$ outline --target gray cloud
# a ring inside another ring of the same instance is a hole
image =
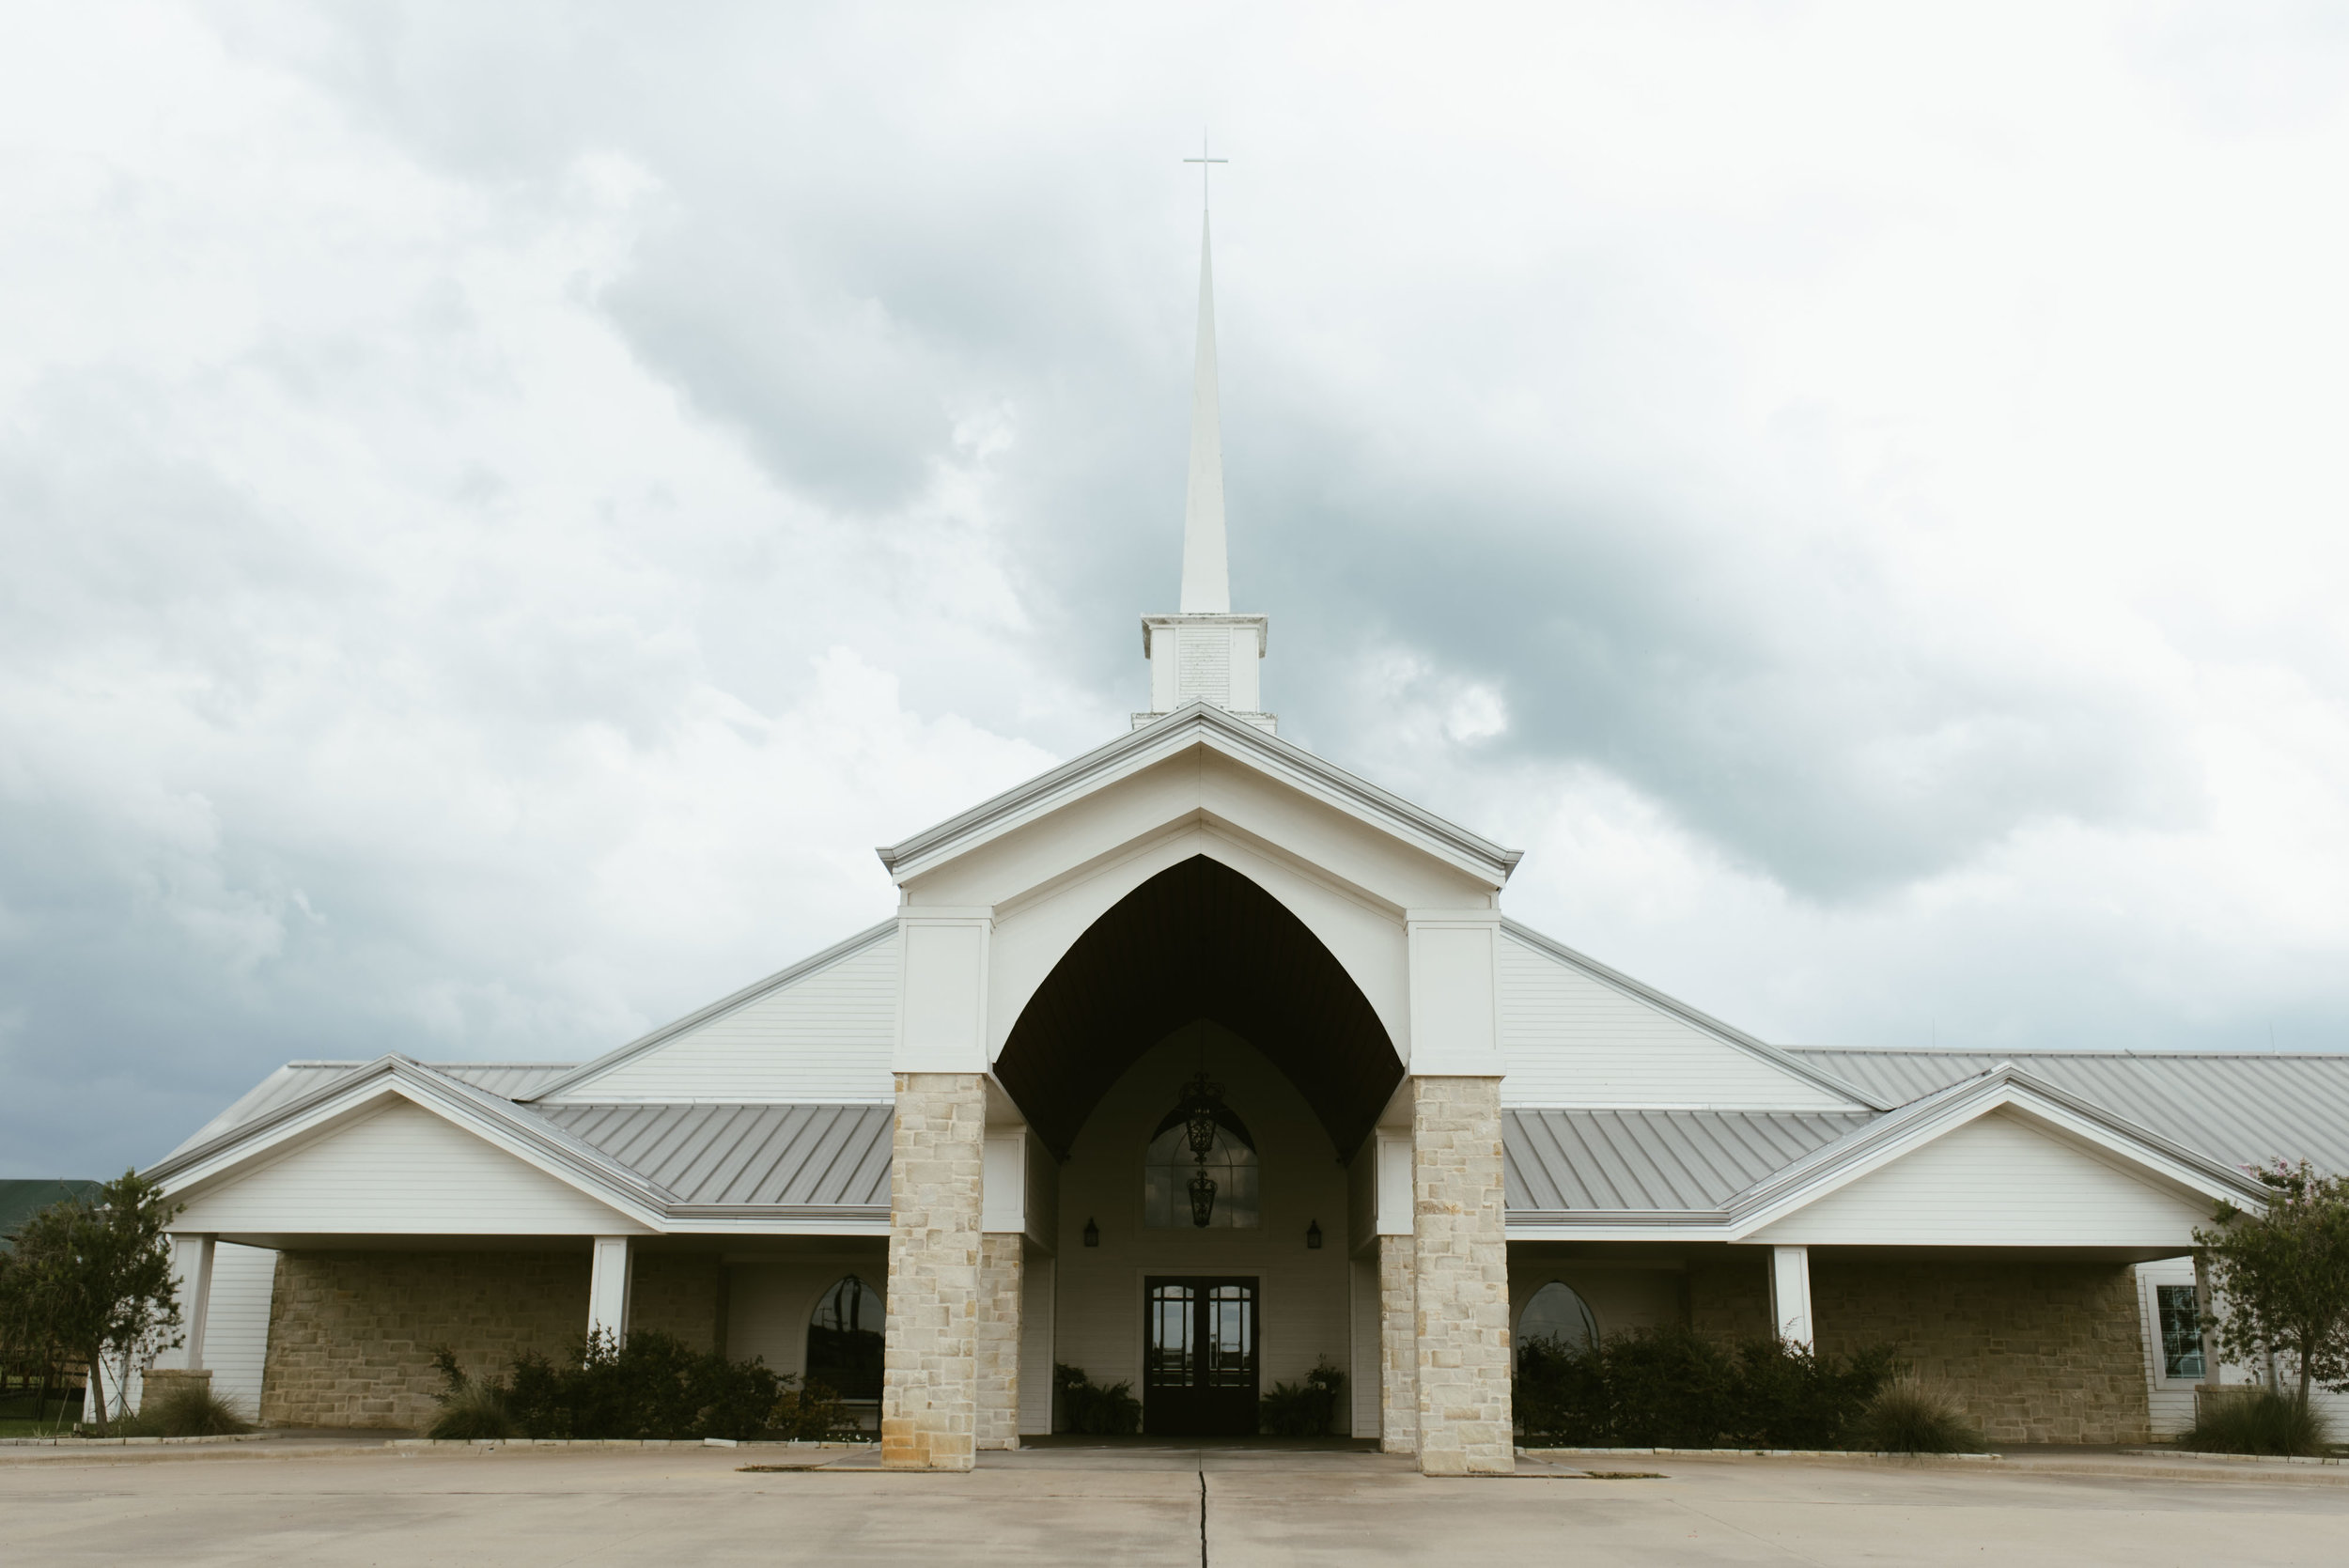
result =
[[[51,303],[1,319],[0,527],[0,1042],[11,1168],[81,1173],[153,1157],[275,1061],[309,1054],[583,1055],[814,946],[887,906],[868,848],[1111,733],[1143,691],[1134,621],[1175,586],[1195,207],[1178,155],[1207,108],[1237,147],[1218,221],[1237,594],[1275,617],[1268,689],[1290,734],[1487,829],[1534,843],[1517,907],[1753,1026],[1813,1040],[1947,1027],[2011,1043],[2259,1040],[2271,1015],[2309,1046],[2349,1018],[2329,967],[2345,926],[2238,825],[2283,810],[2323,858],[2326,724],[2339,718],[2349,659],[2324,615],[2263,597],[2339,564],[2278,533],[2196,568],[2186,409],[2134,473],[2109,465],[2145,416],[2123,375],[2067,381],[2099,263],[2002,146],[2104,168],[2118,155],[2014,83],[2011,104],[1949,87],[1930,39],[1861,73],[1791,20],[1741,34],[1527,40],[1520,61],[1383,22],[1336,48],[1313,12],[1283,20],[700,7],[653,24],[630,7],[209,8],[181,35],[151,136],[48,163],[0,283]],[[2165,40],[2067,37],[2074,89],[2171,167],[2182,129],[2108,85],[2150,70],[2204,120],[2281,54],[2238,50],[2212,78]],[[2293,156],[2323,163],[2327,86],[2295,65]],[[1718,57],[1744,51],[1811,77],[1758,108]],[[2165,974],[2217,940],[2211,994],[2182,1002]],[[2142,862],[2175,890],[2075,896]],[[2216,939],[2198,910],[2291,910]],[[1619,49],[1672,76],[1642,100]],[[2233,309],[2233,274],[2177,311]],[[1532,59],[1555,60],[1572,90],[1526,85]],[[1876,79],[1913,90],[1914,115],[1871,97]],[[1805,93],[1849,117],[1813,131]],[[1983,210],[2011,225],[1964,252]]]

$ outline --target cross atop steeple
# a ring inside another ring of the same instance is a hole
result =
[[[1180,613],[1143,617],[1144,647],[1152,667],[1152,712],[1135,715],[1136,725],[1194,701],[1206,701],[1271,730],[1272,716],[1258,710],[1257,663],[1266,649],[1268,624],[1264,615],[1233,614],[1231,606],[1222,474],[1210,234],[1204,182],[1212,166],[1228,161],[1207,156],[1204,138],[1201,157],[1183,161],[1203,165],[1202,250],[1189,468],[1186,490]]]

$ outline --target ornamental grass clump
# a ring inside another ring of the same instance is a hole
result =
[[[1919,1454],[1981,1452],[1984,1442],[1981,1435],[1968,1422],[1960,1406],[1947,1390],[1913,1375],[1903,1375],[1885,1383],[1867,1403],[1849,1430],[1849,1447],[1880,1453]]]
[[[471,1379],[459,1365],[451,1348],[443,1344],[434,1350],[435,1366],[443,1379],[443,1389],[433,1396],[442,1411],[427,1431],[428,1437],[442,1440],[506,1440],[525,1435],[508,1405],[506,1387],[495,1378]]]
[[[137,1416],[125,1426],[141,1436],[181,1437],[242,1435],[254,1430],[235,1403],[200,1383],[188,1383],[144,1401]]]
[[[2325,1413],[2310,1401],[2276,1389],[2250,1387],[2207,1394],[2199,1399],[2196,1423],[2177,1439],[2180,1446],[2192,1452],[2269,1455],[2315,1456],[2328,1452],[2330,1436]]]

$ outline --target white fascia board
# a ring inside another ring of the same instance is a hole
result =
[[[588,1062],[517,1099],[516,1103],[533,1103],[554,1098],[657,1048],[674,1038],[794,982],[830,967],[896,933],[898,923],[894,917]]]
[[[1998,1068],[1919,1100],[1818,1150],[1733,1199],[1730,1240],[1744,1237],[1807,1206],[1957,1128],[1997,1110],[2013,1108],[2151,1176],[2211,1199],[2255,1210],[2263,1205],[2264,1189],[2256,1180],[2147,1129],[2143,1129],[2004,1063]]]
[[[1523,851],[1505,849],[1205,703],[1193,703],[899,843],[875,851],[898,884],[1042,817],[1065,804],[1198,746],[1205,746],[1406,843],[1498,890],[1506,883]]]
[[[891,1231],[888,1205],[711,1205],[679,1204],[669,1207],[661,1230],[669,1234],[784,1234],[887,1237]]]
[[[1733,1047],[1758,1057],[1779,1070],[1867,1110],[1890,1110],[1891,1106],[1778,1048],[1719,1020],[1506,916],[1501,922],[1502,931],[1550,956],[1626,995],[1667,1013]],[[1710,1104],[1697,1109],[1733,1109]]]
[[[653,1230],[664,1229],[663,1215],[674,1196],[587,1144],[537,1117],[515,1110],[509,1103],[403,1057],[386,1056],[259,1120],[197,1149],[171,1157],[146,1173],[170,1192],[184,1190],[288,1148],[390,1098],[400,1098],[433,1112],[525,1163]]]

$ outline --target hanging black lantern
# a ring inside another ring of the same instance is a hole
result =
[[[1188,1186],[1192,1218],[1195,1228],[1206,1228],[1211,1222],[1219,1185],[1206,1174],[1203,1163]]]
[[[1309,1250],[1321,1250],[1324,1242],[1324,1236],[1316,1218],[1310,1222],[1306,1236],[1306,1245]]]
[[[1097,1248],[1100,1234],[1096,1220],[1089,1217],[1082,1230],[1082,1246],[1089,1248]]]
[[[1220,1085],[1212,1083],[1204,1069],[1185,1088],[1178,1106],[1185,1122],[1187,1142],[1196,1160],[1203,1161],[1214,1147],[1222,1104],[1222,1092]]]

